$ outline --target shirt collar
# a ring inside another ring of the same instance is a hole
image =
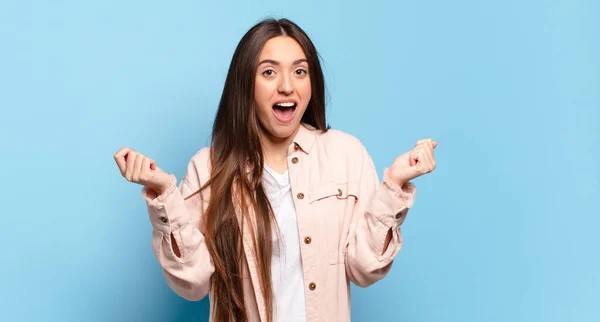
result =
[[[305,123],[301,123],[299,129],[294,138],[292,143],[289,148],[288,152],[291,154],[294,150],[299,149],[307,154],[309,154],[314,144],[316,137],[316,129],[312,126]]]

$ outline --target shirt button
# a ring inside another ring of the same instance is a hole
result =
[[[338,189],[338,196],[342,196],[343,193],[341,189]]]
[[[297,157],[293,157],[291,161],[292,161],[293,164],[297,164],[298,162],[298,158]]]
[[[312,281],[309,285],[309,289],[312,291],[316,289],[316,284],[313,282]]]
[[[310,244],[312,242],[312,238],[310,236],[306,236],[308,237],[305,237],[304,241],[306,244]]]
[[[298,199],[303,199],[304,198],[304,194],[302,193],[298,193],[297,196]]]
[[[160,219],[163,223],[167,223],[168,221],[167,217],[160,217]]]
[[[299,149],[299,145],[296,143],[294,143],[294,150],[298,150]]]

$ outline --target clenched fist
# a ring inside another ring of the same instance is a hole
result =
[[[429,173],[435,169],[436,163],[434,156],[434,149],[439,144],[431,139],[424,139],[416,142],[415,147],[410,151],[397,157],[389,169],[388,174],[393,181],[401,186],[411,180],[424,174]]]
[[[123,177],[125,177],[128,181],[136,183],[152,189],[158,195],[162,194],[168,187],[171,181],[171,176],[158,168],[153,160],[130,148],[121,148],[115,153],[114,158],[118,166]]]

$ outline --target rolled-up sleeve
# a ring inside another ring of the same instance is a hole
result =
[[[366,287],[385,277],[390,270],[393,260],[400,250],[402,245],[402,238],[401,227],[414,200],[416,188],[412,183],[407,183],[401,188],[388,178],[387,168],[384,172],[383,180],[380,184],[372,159],[365,149],[361,144],[361,161],[356,170],[360,172],[360,191],[357,202],[353,211],[348,238],[346,242],[347,247],[345,259],[346,272],[350,280],[355,284],[361,287]],[[391,239],[386,249],[386,238],[391,231]]]
[[[193,157],[188,166],[188,170],[178,187],[176,183],[176,178],[172,175],[170,187],[158,196],[153,195],[153,191],[146,188],[142,188],[142,197],[146,202],[150,221],[153,228],[152,237],[152,247],[155,255],[163,269],[167,284],[180,296],[189,300],[199,300],[205,297],[210,290],[210,279],[214,271],[214,266],[199,225],[203,211],[203,202],[199,193],[187,199],[183,197],[195,194],[201,185],[199,171],[207,171],[203,165],[205,161],[201,154]],[[180,251],[176,254],[174,248]]]

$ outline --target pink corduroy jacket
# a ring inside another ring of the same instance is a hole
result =
[[[414,199],[416,188],[411,182],[400,187],[388,179],[386,170],[380,184],[372,159],[360,141],[348,134],[335,130],[321,132],[303,123],[288,150],[288,167],[297,218],[304,276],[304,289],[307,321],[350,321],[350,282],[364,288],[380,280],[389,272],[393,260],[400,250],[402,243],[401,226]],[[210,148],[203,148],[191,158],[185,175],[178,186],[173,175],[171,187],[159,196],[152,196],[149,190],[143,187],[142,196],[147,204],[150,220],[153,228],[152,247],[161,266],[167,283],[180,296],[189,300],[200,300],[207,295],[211,298],[211,277],[215,269],[208,251],[200,222],[208,204],[209,189],[186,200],[184,198],[195,193],[210,177]],[[245,225],[242,235],[246,260],[243,267],[243,288],[249,321],[266,321],[265,305],[262,297],[249,225]],[[171,245],[171,234],[180,250],[180,257],[176,256]],[[384,250],[386,238],[391,230],[392,239]]]

